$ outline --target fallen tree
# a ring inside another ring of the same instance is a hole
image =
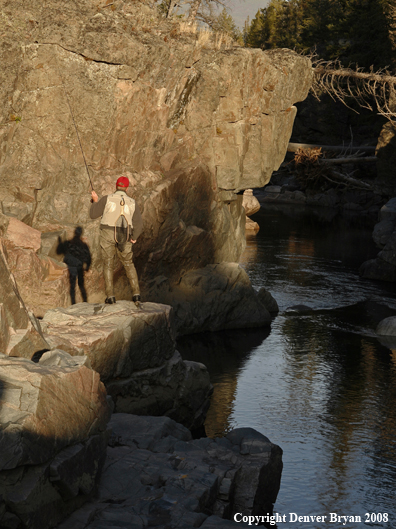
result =
[[[314,72],[314,78],[311,90],[317,99],[324,93],[328,94],[333,100],[337,100],[341,102],[349,108],[351,108],[346,101],[351,100],[356,101],[360,107],[372,111],[376,110],[381,115],[391,121],[396,121],[395,90],[396,80],[396,76],[391,75],[389,71],[383,70],[364,72],[362,68],[344,67],[338,60],[332,61],[326,61],[320,60],[313,60]]]
[[[375,152],[376,148],[375,146],[348,146],[342,145],[336,146],[299,143],[289,142],[287,150],[289,152],[295,152],[299,149],[305,149],[320,148],[324,151],[335,152],[339,152],[344,153],[345,151],[352,152],[361,152],[359,151],[368,152]]]
[[[343,153],[342,157],[334,158],[323,158],[323,152],[321,147],[307,148],[309,149],[300,148],[295,151],[294,161],[297,179],[304,188],[316,188],[322,186],[326,183],[330,183],[339,186],[368,190],[373,190],[373,187],[368,183],[352,177],[352,173],[342,173],[336,170],[331,166],[340,165],[372,162],[376,161],[376,157],[361,157],[351,155],[347,156]]]

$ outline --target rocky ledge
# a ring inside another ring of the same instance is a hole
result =
[[[279,488],[282,465],[282,450],[263,435],[250,428],[232,430],[226,437],[213,439],[205,438],[192,440],[189,430],[169,419],[162,417],[140,417],[124,414],[114,414],[109,424],[112,430],[107,459],[98,491],[98,498],[77,511],[66,521],[58,529],[98,529],[160,527],[187,529],[198,526],[202,529],[236,527],[242,525],[230,521],[236,512],[250,515],[271,514]]]
[[[85,355],[89,357],[92,368],[99,374],[114,402],[115,411],[149,415],[165,415],[183,424],[193,430],[203,425],[212,389],[207,369],[203,364],[183,361],[180,355],[175,349],[175,331],[171,307],[152,303],[143,303],[138,310],[133,302],[121,301],[113,305],[81,303],[67,308],[59,308],[48,311],[42,321],[44,336],[52,349],[61,349],[73,355]]]
[[[7,529],[37,529],[54,527],[76,510],[72,518],[62,524],[66,527],[148,527],[165,523],[169,527],[180,527],[180,519],[189,527],[227,527],[235,524],[222,518],[231,518],[235,511],[250,515],[270,513],[278,492],[282,467],[281,450],[252,429],[230,432],[225,439],[193,439],[190,432],[203,424],[212,389],[206,368],[200,363],[183,361],[175,348],[175,330],[172,307],[146,302],[139,309],[131,302],[121,301],[113,305],[83,303],[48,311],[40,323],[27,311],[4,254],[0,253],[1,330],[0,381],[0,527]],[[114,405],[117,411],[164,415],[168,417],[139,417],[117,412],[111,421],[112,435],[108,448],[108,421]],[[267,316],[260,299],[269,301],[262,291],[254,300]],[[234,267],[235,278],[242,273]]]

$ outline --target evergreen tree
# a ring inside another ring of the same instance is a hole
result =
[[[283,48],[300,49],[300,38],[302,18],[302,13],[299,0],[271,0],[267,7],[259,10],[246,32],[245,41],[246,45],[250,47],[259,47],[264,49],[279,48]]]
[[[284,47],[304,52],[314,51],[322,58],[328,60],[338,58],[345,64],[357,64],[362,67],[368,68],[372,66],[376,69],[392,64],[396,39],[396,0],[271,0],[266,8],[260,9],[245,32],[245,44],[250,47],[259,47],[265,49]]]
[[[262,48],[263,38],[264,23],[265,19],[264,9],[259,9],[255,17],[250,24],[248,19],[245,24],[244,35],[244,40],[245,46],[253,48]]]
[[[229,13],[225,7],[223,9],[213,22],[212,27],[215,31],[220,31],[230,35],[233,39],[243,45],[242,33],[237,26],[233,18]]]

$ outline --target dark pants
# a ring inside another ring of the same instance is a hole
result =
[[[74,304],[76,303],[76,281],[78,281],[78,285],[80,289],[82,297],[84,302],[87,302],[87,294],[85,289],[84,280],[84,272],[83,267],[78,267],[68,266],[69,272],[70,289],[71,303]]]
[[[140,291],[137,273],[132,258],[132,243],[128,242],[122,245],[118,245],[115,241],[114,235],[114,231],[110,229],[100,229],[100,244],[102,252],[103,266],[103,270],[105,282],[105,289],[107,298],[114,296],[113,277],[115,256],[117,255],[123,265],[131,287],[133,296],[140,295]]]

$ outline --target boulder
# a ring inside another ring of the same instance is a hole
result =
[[[144,302],[138,310],[133,302],[118,301],[112,305],[80,303],[65,309],[60,308],[47,311],[42,322],[45,336],[52,349],[60,349],[74,355],[86,355],[92,368],[98,372],[114,402],[116,411],[148,415],[166,415],[194,430],[202,426],[208,408],[212,388],[206,367],[201,364],[193,362],[184,362],[175,348],[175,330],[171,306]],[[42,358],[41,362],[48,362],[47,352]]]
[[[53,527],[87,500],[95,491],[105,459],[108,435],[107,428],[111,408],[107,400],[105,389],[97,373],[77,362],[62,367],[36,364],[26,358],[11,358],[0,354],[0,526],[6,528],[10,527],[36,529]]]
[[[265,436],[250,428],[233,430],[224,438],[205,438],[192,440],[188,431],[170,419],[161,417],[137,417],[132,415],[114,414],[110,423],[112,432],[106,465],[99,490],[99,498],[78,511],[60,525],[59,529],[109,529],[126,525],[133,527],[156,526],[172,528],[211,527],[238,527],[244,524],[232,522],[234,513],[240,512],[246,515],[272,515],[274,503],[279,489],[282,466],[282,450],[268,440]]]
[[[260,207],[261,207],[259,202],[257,198],[253,194],[253,189],[244,190],[242,204],[245,210],[246,216],[246,221],[245,230],[251,232],[259,232],[259,227],[258,223],[253,221],[248,217],[259,211]]]
[[[379,214],[379,221],[375,226],[373,232],[373,238],[375,243],[381,250],[375,259],[368,260],[360,266],[359,273],[362,277],[393,282],[396,281],[396,233],[395,229],[396,225],[396,198],[391,198],[385,205],[381,207]]]
[[[246,216],[250,217],[250,216],[259,211],[260,207],[261,207],[259,202],[257,198],[253,195],[253,191],[252,189],[248,189],[244,191],[243,196],[242,204],[245,210]]]
[[[381,336],[396,336],[396,316],[393,316],[386,318],[379,323],[376,329],[376,333]]]
[[[303,314],[306,313],[312,312],[314,310],[312,307],[302,304],[298,304],[285,308],[286,312]]]
[[[379,248],[383,249],[388,241],[392,235],[395,227],[396,220],[386,219],[377,223],[374,228],[373,233],[373,239],[375,243]]]
[[[0,411],[0,421],[3,426],[1,433],[0,470],[12,469],[22,465],[37,465],[47,461],[63,448],[87,440],[90,436],[105,430],[109,415],[109,408],[106,398],[106,392],[98,374],[86,367],[81,365],[71,367],[43,366],[23,358],[12,358],[2,355],[0,361],[1,406]]]
[[[359,268],[359,275],[364,278],[373,279],[392,282],[396,282],[396,268],[393,264],[389,263],[378,257],[378,258],[369,260],[364,262]]]
[[[217,331],[223,329],[234,329],[238,328],[268,326],[272,320],[268,311],[261,302],[246,273],[237,263],[220,263],[215,265],[209,265],[204,268],[188,272],[182,276],[178,283],[172,285],[166,277],[159,277],[146,285],[148,298],[171,305],[174,310],[176,331],[178,335],[207,331]]]
[[[21,356],[26,358],[30,358],[38,351],[44,350],[49,348],[42,334],[40,325],[36,318],[28,312],[27,308],[20,294],[14,277],[10,271],[7,258],[7,254],[0,238],[0,328],[1,332],[0,345],[0,353],[6,354],[10,356]]]
[[[246,232],[252,232],[256,233],[259,231],[260,227],[258,223],[254,221],[253,222],[250,218],[246,218],[246,224],[245,228]]]
[[[143,303],[141,309],[136,308],[134,302],[120,301],[113,305],[80,303],[66,308],[53,309],[47,312],[42,321],[42,325],[46,338],[53,348],[57,346],[73,354],[83,354],[89,357],[92,368],[99,373],[102,381],[106,382],[111,379],[122,377],[129,377],[133,372],[160,367],[173,356],[175,348],[173,323],[171,319],[171,307],[149,303]]]
[[[261,303],[262,303],[269,313],[275,313],[279,312],[279,309],[278,304],[270,292],[268,291],[263,287],[259,289],[258,296],[258,297]]]

